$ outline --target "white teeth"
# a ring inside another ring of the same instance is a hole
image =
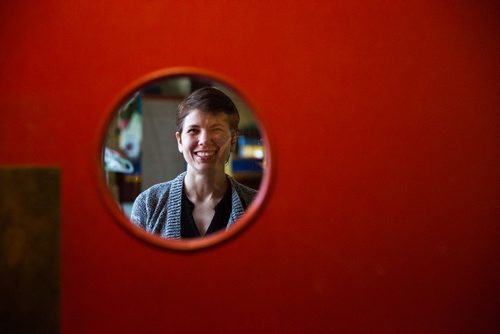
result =
[[[204,157],[208,157],[213,155],[213,152],[209,152],[205,151],[203,152],[197,152],[196,154],[199,156]]]

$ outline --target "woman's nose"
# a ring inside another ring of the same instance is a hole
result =
[[[210,139],[209,134],[207,131],[201,131],[199,135],[198,140],[199,145],[206,145]]]

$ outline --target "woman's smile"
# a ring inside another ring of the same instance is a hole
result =
[[[203,159],[203,161],[207,160],[211,160],[210,157],[211,159],[215,155],[217,151],[215,150],[204,150],[202,151],[195,151],[194,154],[199,157]]]
[[[202,157],[208,157],[214,155],[216,151],[215,150],[213,151],[196,151],[195,154]]]

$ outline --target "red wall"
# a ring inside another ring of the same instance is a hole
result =
[[[231,332],[336,333],[491,333],[499,331],[500,281],[500,163],[499,6],[493,1],[399,1],[257,1],[51,1],[3,1],[0,7],[0,107],[0,164],[5,165],[54,165],[62,169],[62,332],[67,333]],[[99,194],[96,161],[103,124],[123,89],[151,71],[178,66],[192,66],[214,72],[231,79],[255,107],[271,143],[273,167],[269,200],[257,221],[231,241],[200,252],[175,252],[149,246],[122,229]]]

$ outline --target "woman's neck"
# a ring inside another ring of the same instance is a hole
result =
[[[186,194],[191,201],[196,202],[203,202],[207,200],[218,199],[222,198],[228,186],[228,182],[225,173],[201,174],[192,172],[188,169],[187,173],[184,179],[184,185]]]

